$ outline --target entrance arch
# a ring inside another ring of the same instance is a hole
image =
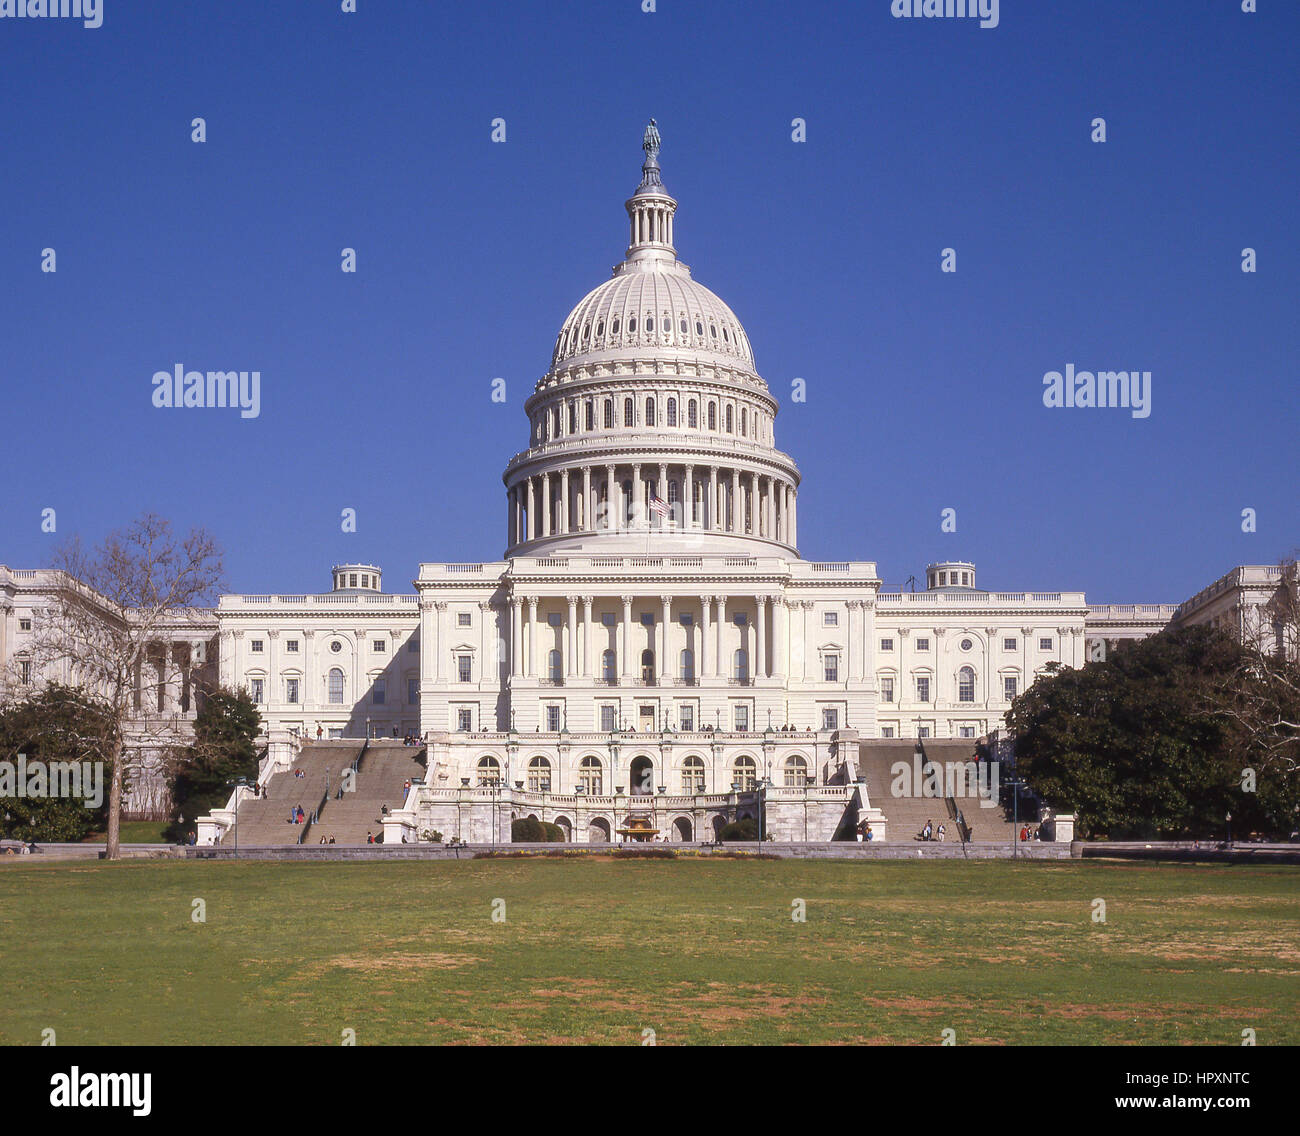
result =
[[[632,760],[629,770],[630,774],[630,793],[635,796],[650,795],[654,794],[654,766],[651,757],[640,755]]]
[[[608,821],[602,817],[596,817],[589,820],[588,831],[588,843],[606,843],[610,842],[611,829]]]
[[[691,842],[693,837],[692,825],[690,820],[684,817],[677,817],[672,824],[672,837],[675,842]]]

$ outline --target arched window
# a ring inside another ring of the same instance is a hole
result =
[[[577,403],[572,401],[569,405],[569,433],[573,434],[577,432]]]
[[[727,405],[725,409],[725,431],[729,433],[734,432],[733,406]]]
[[[711,401],[708,405],[707,420],[709,431],[716,431],[717,427],[716,404]]]
[[[603,791],[602,765],[598,757],[590,755],[581,759],[579,767],[578,783],[583,792],[589,795],[601,795]]]
[[[624,404],[624,427],[632,427],[635,423],[635,411],[633,399],[626,398]]]
[[[801,787],[807,784],[807,764],[804,758],[797,753],[787,758],[784,768],[784,783],[786,787]]]
[[[710,330],[712,338],[717,339],[717,329],[715,325],[710,325]]]
[[[628,322],[628,333],[631,334],[636,332],[637,328],[637,321],[635,317],[631,317]]]
[[[589,432],[594,429],[594,404],[593,400],[588,399],[585,404],[585,430]]]
[[[655,667],[654,652],[649,649],[642,651],[641,658],[641,674],[642,682],[648,685],[654,684],[655,680]]]
[[[608,398],[604,400],[604,428],[611,429],[614,427],[614,403],[612,399]]]
[[[477,783],[479,787],[495,786],[501,784],[500,765],[496,757],[488,754],[479,759],[477,766]]]
[[[645,422],[647,426],[652,426],[656,425],[656,414],[655,403],[652,398],[647,398],[645,404]]]
[[[697,335],[702,336],[703,334],[703,326],[701,321],[697,319],[695,325],[695,330]]]
[[[604,323],[603,319],[598,322],[597,327],[596,333],[598,337],[603,335],[604,331]]]
[[[342,704],[344,700],[344,674],[340,668],[332,668],[328,673],[328,703],[333,704]]]
[[[614,649],[605,649],[602,654],[602,679],[607,683],[613,683],[617,680],[616,661],[616,655]]]
[[[551,764],[545,756],[536,756],[530,760],[527,773],[527,787],[530,792],[549,792],[551,788]]]
[[[691,755],[684,760],[682,770],[682,777],[683,793],[703,792],[705,787],[705,768],[703,760],[699,756]]]
[[[551,682],[561,682],[563,678],[562,661],[562,656],[559,649],[551,649],[548,654],[548,675]]]
[[[756,766],[753,758],[746,755],[742,755],[735,760],[733,767],[733,784],[737,786],[740,791],[753,791],[756,784]]]
[[[740,432],[742,436],[747,436],[747,413],[746,409],[742,408],[740,416]]]
[[[680,332],[684,335],[688,333],[688,327],[686,319],[684,317],[679,320],[679,326]]]
[[[552,424],[551,435],[556,438],[560,437],[562,430],[562,421],[560,407],[553,407],[551,412]]]
[[[692,649],[686,648],[680,652],[679,667],[679,674],[682,681],[688,684],[693,684],[695,679],[695,672],[694,653]]]
[[[677,416],[677,403],[676,399],[671,397],[667,400],[666,419],[666,424],[670,427],[675,427],[678,425]]]
[[[688,400],[687,415],[687,421],[688,427],[693,429],[698,428],[698,412],[697,401],[693,399]]]
[[[733,678],[738,681],[744,682],[748,680],[749,675],[747,650],[744,648],[739,648],[734,652],[733,665]]]
[[[964,666],[958,671],[958,701],[964,703],[973,703],[975,699],[975,676],[972,667]]]
[[[653,332],[654,328],[654,321],[652,317],[648,317],[645,322],[645,331],[648,333]]]
[[[616,317],[613,321],[611,329],[611,332],[613,335],[617,335],[619,331],[620,323],[619,319]]]

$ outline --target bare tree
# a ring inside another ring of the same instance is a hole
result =
[[[1240,664],[1220,689],[1216,711],[1231,722],[1238,732],[1244,755],[1261,771],[1287,782],[1300,778],[1300,568],[1293,557],[1282,562],[1278,586],[1266,603],[1243,613],[1240,631],[1244,649]]]
[[[107,859],[119,859],[123,790],[128,762],[151,745],[167,751],[179,742],[179,711],[167,693],[187,687],[200,660],[192,657],[185,638],[211,622],[210,607],[220,590],[223,571],[220,549],[205,531],[195,529],[183,538],[175,536],[167,519],[146,513],[124,529],[108,535],[99,546],[89,550],[76,538],[56,553],[49,606],[34,613],[30,658],[37,673],[88,688],[111,706],[111,726],[98,742],[100,757],[110,768]]]

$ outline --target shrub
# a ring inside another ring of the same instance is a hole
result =
[[[721,829],[718,835],[720,841],[756,841],[758,837],[758,829],[757,822],[751,818],[744,819],[726,824]]]

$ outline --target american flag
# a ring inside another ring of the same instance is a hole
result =
[[[671,517],[671,512],[669,506],[660,498],[656,494],[651,493],[649,499],[649,505],[651,513],[664,518]]]

